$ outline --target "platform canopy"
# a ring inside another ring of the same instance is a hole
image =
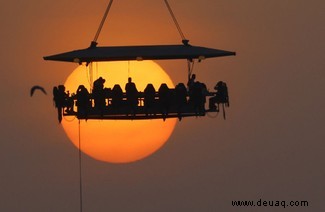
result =
[[[197,46],[185,45],[145,45],[143,46],[117,46],[97,47],[95,46],[84,49],[76,50],[59,54],[44,57],[44,60],[60,61],[65,62],[75,62],[80,63],[85,62],[110,61],[118,61],[141,60],[159,60],[182,59],[202,59],[216,57],[228,56],[235,55],[235,52],[209,48]]]

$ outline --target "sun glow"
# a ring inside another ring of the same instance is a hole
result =
[[[176,119],[167,119],[166,121],[160,120],[96,120],[80,121],[80,127],[81,149],[84,153],[98,160],[107,162],[118,163],[124,163],[136,161],[145,158],[161,148],[168,139],[175,128]],[[120,62],[107,62],[93,63],[91,68],[82,65],[75,69],[67,79],[65,83],[66,90],[70,90],[70,93],[75,93],[79,85],[82,84],[90,91],[90,82],[92,77],[89,73],[89,68],[93,69],[93,80],[99,77],[103,77],[106,81],[104,87],[111,88],[116,84],[120,84],[123,90],[129,76],[132,77],[132,81],[136,84],[138,90],[142,92],[148,83],[152,83],[157,91],[161,83],[165,83],[171,88],[174,84],[166,73],[159,65],[152,61],[133,61],[131,62],[124,61]],[[76,147],[79,147],[79,139],[78,120],[69,121],[70,117],[62,121],[63,128],[69,138]]]

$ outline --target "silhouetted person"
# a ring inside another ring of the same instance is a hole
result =
[[[134,115],[135,115],[137,106],[138,104],[138,91],[136,87],[135,83],[132,82],[132,78],[130,76],[128,79],[128,82],[125,87],[127,102],[128,106],[131,110],[133,114]]]
[[[153,108],[154,108],[155,102],[155,94],[156,92],[154,86],[152,84],[148,84],[145,89],[144,92],[144,102],[145,112],[147,116],[149,111],[149,110]]]
[[[222,81],[219,81],[214,88],[217,91],[214,97],[211,97],[209,100],[209,109],[212,110],[216,110],[218,113],[220,109],[218,104],[222,104],[223,108],[223,112],[224,118],[225,120],[225,113],[224,106],[229,107],[229,102],[228,89],[226,83]]]
[[[77,110],[78,116],[83,116],[87,117],[89,108],[90,108],[91,104],[90,99],[90,95],[88,91],[85,87],[84,85],[79,85],[79,86],[76,92],[76,96],[77,100],[76,104],[77,106]]]
[[[67,100],[68,96],[66,92],[65,94],[65,86],[63,85],[59,85],[58,87],[54,87],[53,90],[53,94],[54,98],[53,98],[55,105],[56,109],[57,107],[58,117],[59,123],[61,123],[62,119],[63,110],[67,105]]]
[[[93,85],[93,89],[92,93],[94,101],[94,105],[96,109],[102,112],[103,112],[104,109],[106,104],[105,97],[104,85],[105,81],[106,80],[101,77],[94,81]]]
[[[192,74],[188,81],[187,85],[189,90],[193,87],[195,82],[196,76],[195,74]]]
[[[120,108],[118,107],[122,106],[123,98],[123,93],[122,89],[119,84],[115,84],[112,90],[112,95],[111,93],[112,99],[112,107],[115,109]]]
[[[189,103],[192,104],[193,104],[193,90],[195,85],[196,75],[194,74],[192,74],[188,81],[187,86],[189,98]]]
[[[161,109],[162,114],[164,118],[163,118],[165,121],[165,116],[168,115],[169,110],[170,98],[171,98],[170,91],[166,83],[162,83],[158,91],[159,101],[159,102]]]
[[[187,103],[187,90],[184,84],[185,83],[180,83],[176,85],[175,89],[175,93],[176,97],[175,96],[177,111],[179,119],[181,119],[181,114],[184,107]]]
[[[189,77],[187,85],[188,92],[189,96],[191,96],[193,88],[195,84],[196,76],[195,74],[192,74],[191,77]],[[188,100],[191,101],[191,100],[192,99]]]
[[[207,87],[205,83],[201,83],[202,99],[200,107],[200,111],[203,113],[205,113],[205,109],[206,97],[208,94],[209,93]]]
[[[57,107],[58,109],[59,104],[58,89],[58,87],[54,86],[53,89],[53,103],[56,109]]]
[[[191,97],[191,104],[192,104],[196,115],[201,114],[204,112],[204,102],[205,96],[204,98],[203,84],[198,81],[196,82],[195,82],[192,88],[191,94],[190,99]]]

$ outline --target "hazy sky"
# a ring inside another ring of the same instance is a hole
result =
[[[227,112],[228,120],[205,118],[188,118],[177,124],[176,129],[164,147],[153,155],[139,162],[121,165],[100,162],[83,155],[84,211],[158,211],[253,211],[323,211],[325,207],[324,129],[325,53],[325,3],[321,0],[275,0],[271,1],[251,0],[169,0],[185,35],[191,44],[236,51],[238,55],[234,57],[208,59],[197,65],[195,71],[199,80],[205,82],[211,90],[218,80],[226,81],[230,90],[231,106]],[[77,65],[43,61],[42,56],[87,47],[94,36],[108,1],[64,0],[35,0],[23,1],[13,0],[3,2],[0,8],[1,44],[0,58],[2,62],[1,83],[1,97],[0,188],[0,211],[79,211],[78,151],[67,138],[62,128],[57,122],[51,96],[38,95],[29,98],[29,88],[35,84],[43,85],[49,92],[54,85],[61,84]],[[163,2],[154,0],[121,0],[114,3],[99,40],[100,45],[180,44],[180,38]],[[309,201],[309,207],[279,208],[270,207],[252,208],[231,207],[231,200],[260,200]],[[186,81],[186,61],[158,61],[175,82]]]

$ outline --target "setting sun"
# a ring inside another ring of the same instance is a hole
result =
[[[81,151],[94,158],[101,161],[116,163],[124,163],[136,161],[145,158],[161,148],[168,139],[175,128],[176,119],[167,119],[166,121],[160,120],[90,120],[86,121],[81,119],[80,124]],[[111,88],[116,84],[120,84],[123,90],[129,76],[136,85],[138,90],[142,92],[148,83],[152,83],[157,91],[161,83],[165,83],[170,87],[174,87],[174,84],[166,73],[159,65],[152,61],[123,61],[121,62],[106,62],[94,63],[89,66],[81,65],[72,72],[65,82],[66,89],[72,94],[77,90],[78,86],[82,84],[90,91],[90,84],[91,78],[96,79],[101,76],[106,80],[105,87]],[[72,120],[68,117],[62,121],[63,128],[69,138],[76,147],[79,147],[79,140],[78,119]],[[93,75],[89,74],[89,68],[92,68]]]

